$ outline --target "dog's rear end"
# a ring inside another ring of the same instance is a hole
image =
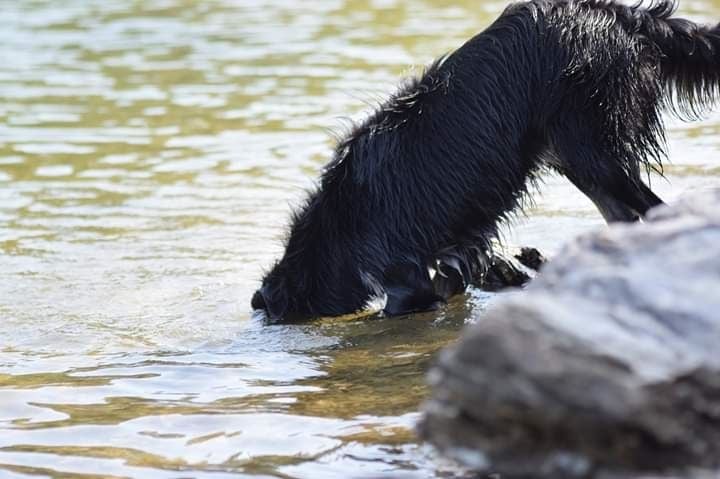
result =
[[[526,10],[545,23],[544,50],[567,55],[566,64],[556,82],[549,107],[544,131],[548,147],[544,162],[559,171],[592,200],[608,222],[637,220],[651,208],[663,202],[641,180],[642,173],[654,169],[661,172],[665,151],[664,127],[661,116],[663,110],[671,110],[683,118],[694,117],[717,101],[720,82],[720,28],[699,26],[691,21],[671,17],[676,5],[670,1],[661,1],[648,8],[626,6],[605,0],[534,2],[512,5],[509,9]]]
[[[645,13],[637,8],[630,9],[626,22],[636,25],[638,33],[645,36],[658,47],[661,53],[661,75],[666,91],[666,97],[672,110],[682,118],[694,119],[702,115],[711,106],[718,102],[720,91],[720,23],[712,27],[698,24],[685,19],[671,17],[675,8],[675,3],[671,1],[664,1],[651,8]]]

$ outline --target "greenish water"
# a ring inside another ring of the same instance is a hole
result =
[[[282,477],[287,478],[396,477],[411,478],[454,477],[463,471],[417,443],[412,431],[425,390],[424,373],[437,350],[454,340],[464,323],[479,318],[494,296],[474,291],[456,299],[443,311],[400,319],[332,319],[303,325],[267,326],[251,316],[249,300],[264,269],[278,256],[289,210],[303,195],[332,151],[332,134],[392,88],[400,76],[463,42],[497,15],[504,3],[375,0],[251,1],[0,1],[0,477]],[[562,180],[550,177],[536,206],[505,237],[507,244],[533,244],[552,254],[567,238],[603,224],[589,202]],[[720,116],[688,126],[672,121],[669,180],[655,179],[653,187],[668,201],[685,191],[719,183]],[[681,12],[706,20],[720,17],[720,4],[684,3]]]

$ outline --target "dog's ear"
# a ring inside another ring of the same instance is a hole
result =
[[[383,277],[383,287],[387,295],[387,302],[384,310],[385,314],[392,316],[417,312],[435,310],[445,303],[444,299],[436,294],[426,266],[408,262],[393,264],[385,270]]]

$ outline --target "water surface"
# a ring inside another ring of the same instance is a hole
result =
[[[0,477],[272,477],[295,478],[377,477],[456,477],[463,471],[417,443],[412,430],[425,393],[424,374],[437,349],[453,341],[465,322],[480,319],[495,297],[475,290],[454,300],[443,311],[404,318],[328,319],[305,325],[268,326],[251,316],[249,300],[264,269],[278,256],[290,208],[302,198],[333,148],[333,135],[394,87],[398,79],[468,38],[498,15],[503,3],[374,0],[252,1],[6,1],[0,1],[0,430]],[[561,179],[549,177],[535,206],[505,236],[506,245],[533,244],[551,254],[568,238],[603,224],[590,203]],[[667,179],[653,178],[653,187],[669,201],[682,192],[719,183],[720,116],[688,126],[671,120],[671,158]],[[720,18],[720,3],[687,2],[680,11],[699,19]]]

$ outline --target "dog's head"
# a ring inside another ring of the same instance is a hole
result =
[[[345,216],[334,210],[335,202],[328,200],[324,191],[318,191],[313,194],[302,208],[294,214],[283,257],[279,260],[263,278],[261,286],[252,297],[251,306],[257,310],[264,310],[270,321],[287,321],[320,316],[333,316],[357,311],[363,307],[368,298],[368,290],[361,279],[358,262],[358,247],[351,228],[341,222]]]
[[[342,267],[339,262],[336,270],[331,270],[332,261],[314,259],[312,253],[300,261],[287,260],[287,255],[270,270],[263,279],[261,286],[253,295],[251,303],[253,309],[264,311],[267,319],[273,322],[283,322],[296,321],[323,316],[333,316],[349,313],[362,309],[368,297],[367,289],[356,280],[352,270]]]
[[[255,292],[252,298],[251,303],[252,308],[256,310],[263,310],[270,320],[278,320],[286,317],[289,311],[293,311],[297,314],[309,314],[309,311],[301,311],[297,303],[298,294],[290,289],[294,283],[288,274],[288,268],[281,263],[277,263],[273,268],[263,279],[261,287]]]

